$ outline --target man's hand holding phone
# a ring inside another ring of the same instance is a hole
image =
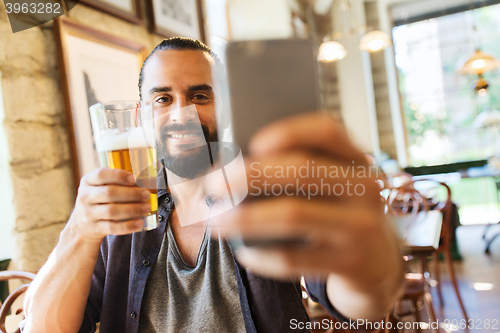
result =
[[[254,136],[249,145],[249,154],[246,164],[250,199],[253,195],[256,200],[248,200],[216,218],[216,223],[223,226],[227,237],[240,237],[244,239],[306,239],[306,244],[299,246],[240,247],[237,252],[237,258],[256,273],[277,278],[287,278],[291,275],[318,274],[328,277],[327,291],[333,288],[329,297],[333,305],[336,299],[343,303],[348,289],[350,298],[358,293],[363,298],[367,292],[373,293],[376,300],[377,290],[387,291],[387,285],[394,285],[396,295],[401,284],[402,262],[397,242],[386,220],[380,196],[380,189],[369,169],[367,159],[350,141],[343,126],[326,113],[310,113],[281,120],[265,127]],[[356,311],[344,314],[351,317],[356,315]],[[387,271],[396,272],[387,278]]]

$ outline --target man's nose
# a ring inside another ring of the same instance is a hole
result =
[[[178,93],[174,95],[174,100],[170,107],[171,110],[176,110],[181,109],[192,104],[183,93]]]
[[[198,121],[198,117],[196,107],[193,103],[189,105],[185,105],[181,107],[177,108],[176,108],[170,112],[170,121],[176,123],[185,124],[189,122]]]

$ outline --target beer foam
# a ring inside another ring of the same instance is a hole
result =
[[[125,132],[120,133],[118,129],[110,129],[99,133],[96,137],[96,147],[98,152],[114,151],[118,150],[142,148],[147,147],[154,147],[154,130],[143,128],[135,128]]]
[[[135,128],[130,134],[128,138],[128,147],[131,148],[155,147],[155,135],[154,130],[147,128],[142,127],[140,128]]]

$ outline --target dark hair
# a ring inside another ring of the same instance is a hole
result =
[[[164,39],[161,43],[156,46],[154,50],[150,53],[143,63],[141,68],[140,73],[138,84],[140,97],[142,98],[141,88],[144,77],[144,68],[149,58],[153,55],[158,51],[175,50],[181,51],[186,50],[200,51],[208,53],[215,61],[216,65],[216,68],[221,69],[223,68],[222,64],[217,56],[208,46],[201,42],[197,40],[191,38],[183,37],[174,37],[172,38]]]

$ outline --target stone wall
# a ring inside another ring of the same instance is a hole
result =
[[[390,158],[397,159],[397,151],[392,120],[387,80],[387,73],[386,69],[385,56],[383,52],[371,53],[370,57],[372,68],[372,73],[374,88],[376,108],[379,139],[381,150],[389,154]],[[373,1],[371,2],[365,2],[365,10],[367,25],[376,30],[380,29],[379,18],[377,14],[377,3]]]
[[[43,264],[56,243],[60,232],[64,226],[71,212],[74,203],[77,184],[73,184],[64,107],[60,84],[55,40],[53,30],[53,22],[15,34],[4,32],[10,30],[4,8],[0,8],[0,67],[3,96],[4,115],[3,126],[10,156],[8,163],[13,193],[13,202],[7,204],[13,208],[15,217],[13,234],[16,244],[10,268],[36,272]],[[163,38],[149,34],[145,26],[135,25],[83,5],[79,5],[67,14],[69,18],[96,29],[143,44],[150,51]],[[0,213],[0,223],[8,224],[13,221],[4,221],[4,215]]]

